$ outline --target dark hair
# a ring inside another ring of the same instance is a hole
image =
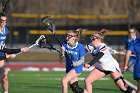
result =
[[[135,30],[133,31],[136,32],[136,35],[139,36],[139,31],[134,27],[130,27],[129,30],[131,29]]]
[[[0,14],[0,18],[2,16],[6,16],[6,14],[2,12]]]

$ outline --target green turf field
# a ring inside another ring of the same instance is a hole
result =
[[[9,74],[9,78],[10,86],[9,93],[61,93],[61,78],[64,76],[65,72],[61,71],[62,72],[56,71],[58,72],[52,71],[45,71],[47,72],[39,71],[35,72],[27,71],[10,71]],[[115,85],[112,79],[107,76],[104,79],[106,80],[99,80],[93,83],[93,93],[122,93]],[[124,77],[131,82],[136,85],[136,82],[133,80],[132,75],[132,74],[128,72],[124,74]],[[82,79],[86,76],[88,72],[84,72],[80,75],[80,79]],[[83,80],[79,80],[79,83],[81,87],[84,87],[84,82]],[[71,89],[69,87],[69,92],[67,93],[72,93]]]

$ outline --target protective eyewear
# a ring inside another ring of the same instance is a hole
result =
[[[136,32],[129,32],[131,31],[127,32],[130,34],[134,34]]]
[[[6,20],[0,19],[1,24],[2,22],[6,22]]]
[[[75,37],[75,35],[66,34],[66,37],[70,38]]]
[[[95,36],[91,36],[90,38],[93,42],[94,41],[99,38]]]

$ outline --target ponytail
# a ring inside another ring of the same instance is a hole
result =
[[[88,29],[77,28],[79,29],[75,30],[77,38],[77,41],[79,41],[81,37],[84,37],[83,32],[87,30]]]

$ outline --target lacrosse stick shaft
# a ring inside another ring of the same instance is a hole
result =
[[[34,44],[28,47],[30,49],[34,47],[35,46],[37,46],[37,44]]]
[[[125,55],[125,53],[121,53],[118,51],[109,47],[109,50],[113,52],[113,54],[116,54]],[[136,56],[132,54],[129,56],[131,56],[135,57]]]
[[[36,41],[34,44],[28,47],[30,49],[38,45],[39,45],[40,38],[41,39],[45,37],[44,35],[41,35]],[[23,52],[20,52],[15,55],[18,55],[22,53]]]
[[[53,47],[54,46],[49,43],[51,46],[52,47],[50,47],[46,45],[45,44],[45,48],[52,50],[54,50],[58,52],[58,53],[62,53],[60,51]]]
[[[7,3],[8,5],[9,0],[1,0],[2,6],[2,12],[4,13],[8,12],[7,7]]]
[[[62,47],[62,45],[59,38],[58,37],[54,32],[54,36],[61,47]]]
[[[128,71],[135,63],[136,62],[134,62],[130,64],[126,70],[123,70],[123,73]]]
[[[38,45],[36,44],[34,44],[28,47],[30,49]],[[20,52],[15,55],[18,55],[22,53],[24,52]]]

